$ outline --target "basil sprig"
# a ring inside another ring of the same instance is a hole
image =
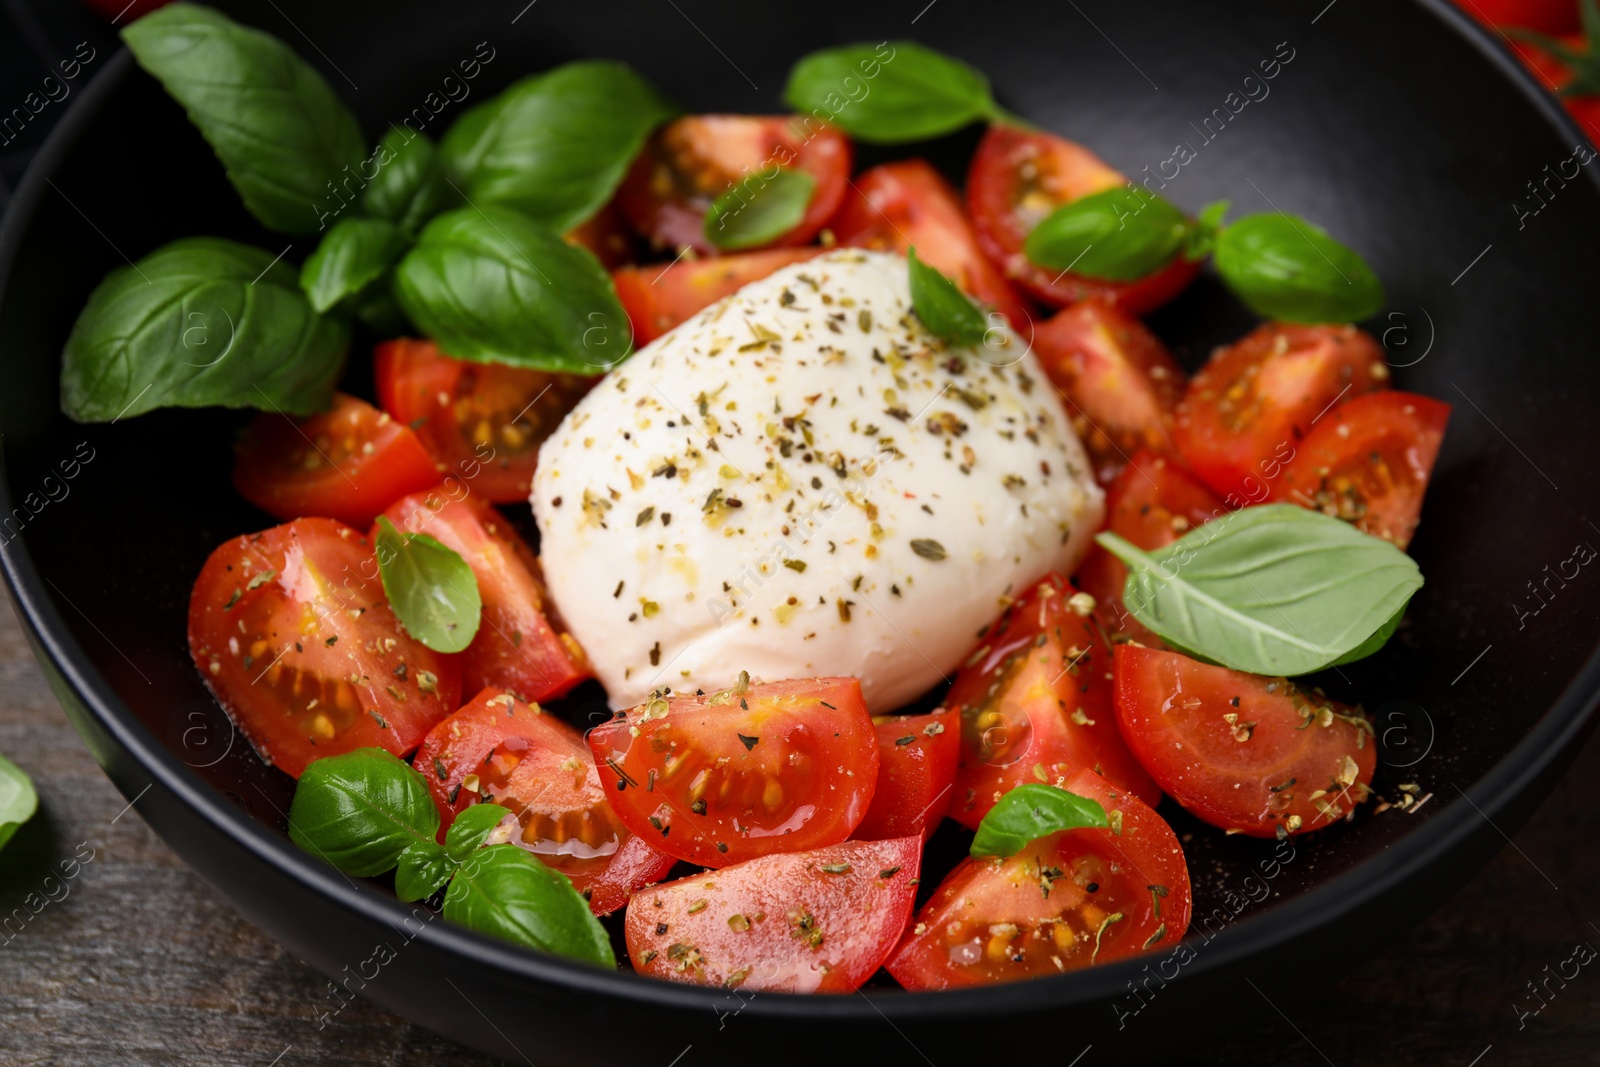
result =
[[[176,2],[130,23],[121,34],[140,66],[157,78],[185,110],[217,155],[248,210],[268,228],[293,235],[316,234],[322,227],[319,208],[329,197],[327,185],[366,158],[356,118],[317,72],[277,38],[241,25],[212,9]]]
[[[1167,265],[1184,247],[1190,222],[1180,209],[1162,197],[1137,188],[1115,187],[1065,203],[1046,216],[1028,235],[1023,247],[1027,259],[1038,266],[1118,281],[1131,281],[1145,276]]]
[[[61,400],[63,412],[79,422],[105,422],[168,406],[192,407],[213,406],[263,408],[299,415],[326,408],[341,369],[350,331],[341,320],[317,315],[300,288],[294,269],[262,250],[219,238],[195,237],[178,240],[108,275],[95,289],[75,323],[63,353]]]
[[[1265,317],[1290,322],[1355,322],[1371,317],[1383,307],[1385,296],[1380,281],[1361,256],[1309,221],[1280,212],[1246,216],[1222,229],[1215,240],[1214,264],[1227,285],[1252,310]]]
[[[0,755],[0,848],[5,845],[21,825],[29,820],[37,812],[38,800],[36,791],[29,777],[14,763]]]
[[[927,329],[948,343],[966,345],[977,345],[983,342],[988,326],[982,310],[956,286],[954,282],[937,269],[922,262],[913,247],[908,255],[910,293],[914,312]]]
[[[1137,619],[1170,644],[1199,658],[1247,673],[1298,676],[1359,659],[1376,652],[1394,631],[1405,608],[1423,580],[1415,561],[1388,542],[1365,534],[1346,522],[1290,504],[1267,504],[1233,512],[1197,528],[1164,548],[1148,553],[1109,531],[1099,534],[1096,541],[1128,566],[1123,600]]]
[[[436,147],[426,135],[391,126],[372,156],[379,169],[361,195],[361,207],[369,215],[391,221],[409,236],[414,236],[425,222],[448,207],[459,205],[460,196],[445,180]]]
[[[299,780],[289,811],[290,837],[300,849],[324,859],[350,876],[369,877],[396,869],[396,894],[404,901],[426,899],[448,883],[442,910],[446,920],[525,946],[603,966],[615,966],[615,957],[605,931],[569,880],[514,844],[486,844],[491,834],[511,813],[496,804],[473,805],[455,819],[442,846],[436,842],[440,819],[422,775],[385,750],[368,748],[312,762]]]
[[[779,168],[772,176],[751,175],[734,184],[709,205],[703,226],[705,239],[721,251],[735,251],[756,248],[769,243],[792,230],[802,222],[816,186],[815,178],[805,171]]]
[[[474,572],[458,553],[426,534],[400,532],[386,516],[377,519],[375,554],[384,591],[397,617],[410,635],[433,650],[448,653],[460,652],[469,646],[480,625],[482,602]]]
[[[356,296],[383,276],[407,249],[409,243],[403,231],[395,224],[380,218],[349,216],[337,221],[303,265],[300,278],[301,284],[313,308],[319,313],[327,312],[348,298]]]
[[[1110,825],[1103,804],[1051,785],[1028,782],[1005,793],[982,819],[970,847],[972,857],[994,856],[1009,857],[1041,838],[1066,830],[1085,828],[1105,828]]]
[[[980,120],[1004,117],[993,97],[986,76],[965,63],[908,40],[875,44],[863,43],[822,50],[801,58],[792,69],[783,97],[795,111],[831,122],[863,142],[896,144],[938,137]]]

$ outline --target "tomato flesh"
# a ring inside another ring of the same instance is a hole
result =
[[[1097,769],[1110,781],[1153,804],[1159,801],[1160,791],[1131,754],[1118,732],[1113,704],[1112,654],[1103,634],[1072,599],[1078,591],[1061,576],[1053,574],[1042,579],[1001,615],[957,674],[945,703],[960,716],[962,744],[949,816],[974,830],[1003,793],[1028,782],[1065,783],[1084,769]]]
[[[942,709],[932,714],[908,716],[874,716],[879,758],[876,784],[869,809],[853,835],[860,840],[880,840],[919,835],[925,840],[939,825],[950,802],[960,750],[960,724],[955,716]]]
[[[592,253],[607,270],[616,269],[634,260],[634,235],[616,204],[614,200],[562,237],[570,244],[583,248]]]
[[[192,659],[209,689],[262,758],[297,778],[311,760],[376,746],[402,756],[459,703],[460,673],[455,660],[426,648],[406,633],[386,601],[369,541],[333,519],[307,518],[231,540],[212,552],[196,581],[188,610],[188,643]]]
[[[880,841],[851,841],[810,851],[773,854],[714,871],[700,873],[636,894],[627,911],[625,930],[629,955],[637,972],[678,982],[776,992],[853,992],[877,971],[904,931],[914,903],[922,840],[916,836]]]
[[[1116,649],[1116,714],[1130,746],[1164,791],[1201,819],[1221,828],[1260,837],[1285,836],[1330,826],[1366,799],[1377,760],[1370,721],[1360,712],[1305,691],[1286,679],[1251,675],[1199,662],[1177,653],[1123,644]]]
[[[909,990],[947,989],[1050,975],[1170,947],[1181,940],[1189,924],[1192,894],[1187,867],[1177,837],[1156,812],[1133,795],[1117,789],[1092,772],[1081,772],[1064,786],[1070,792],[1101,802],[1113,824],[1110,828],[1068,830],[1035,841],[1010,857],[967,858],[947,876],[918,914],[913,927],[885,964],[892,975]]]
[[[615,791],[608,795],[624,823],[660,851],[702,866],[721,867],[766,854],[824,847],[845,840],[866,815],[879,769],[876,735],[856,678],[816,678],[738,687],[715,694],[654,699],[590,730],[587,742]]]
[[[821,248],[783,248],[729,255],[701,260],[681,260],[666,266],[625,267],[614,272],[613,279],[620,300],[632,325],[635,348],[649,343],[735,291],[780,269],[823,253]]]

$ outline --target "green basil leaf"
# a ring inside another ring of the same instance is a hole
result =
[[[29,777],[14,763],[0,755],[0,848],[5,845],[21,825],[29,820],[37,812],[38,800],[36,791]]]
[[[1189,224],[1183,212],[1165,198],[1119,186],[1086,196],[1059,206],[1029,233],[1023,245],[1028,260],[1039,266],[1090,277],[1129,282],[1146,276],[1168,264],[1183,247]]]
[[[397,336],[417,332],[394,295],[393,272],[389,271],[382,279],[370,286],[356,297],[353,306],[357,319],[371,331],[381,336]]]
[[[1403,604],[1392,616],[1361,644],[1335,661],[1329,666],[1338,666],[1358,661],[1376,653],[1384,646],[1397,630],[1404,616],[1406,608]]]
[[[502,844],[480,849],[461,864],[445,895],[443,917],[460,925],[531,948],[608,967],[615,967],[615,957],[607,934],[571,881],[516,845]]]
[[[795,111],[835,124],[860,141],[895,144],[942,136],[982,119],[1002,117],[983,74],[963,62],[910,41],[847,45],[815,52],[801,58],[791,70],[783,98]]]
[[[590,252],[570,245],[552,232],[503,207],[484,206],[481,210],[466,207],[440,216],[428,224],[396,270],[396,294],[403,309],[419,329],[455,357],[546,370],[592,375],[602,373],[625,357],[631,344],[631,328],[608,274]]]
[[[1282,321],[1314,323],[1355,322],[1369,318],[1382,308],[1386,297],[1380,281],[1361,256],[1307,220],[1280,213],[1249,215],[1224,228],[1216,239],[1213,262],[1227,285],[1251,310],[1265,317]]]
[[[294,269],[261,250],[219,238],[196,237],[178,240],[107,276],[91,294],[65,345],[62,372],[62,410],[80,423],[111,421],[163,407],[249,407],[305,415],[328,407],[348,343],[348,327],[337,319],[317,315],[301,290]]]
[[[326,312],[347,298],[354,296],[382,277],[407,249],[408,242],[403,232],[394,224],[383,219],[351,216],[340,220],[330,229],[302,267],[300,282],[314,310],[320,313]]]
[[[475,574],[458,553],[426,534],[400,532],[389,519],[380,516],[377,521],[375,551],[384,591],[397,617],[410,635],[431,649],[449,654],[466,649],[479,628],[482,604]]]
[[[768,244],[799,226],[803,219],[816,186],[816,180],[805,171],[780,168],[769,178],[751,175],[736,183],[711,203],[702,226],[706,239],[720,250],[733,251],[756,248]]]
[[[609,200],[652,130],[676,113],[655,88],[627,66],[614,61],[593,60],[570,63],[515,83],[498,96],[466,112],[446,134],[439,149],[445,172],[473,204],[504,204],[561,233],[588,219]]]
[[[398,856],[395,879],[395,892],[400,900],[407,902],[425,899],[431,896],[448,881],[456,869],[456,865],[443,846],[434,841],[415,841]]]
[[[402,854],[415,843],[435,843],[440,816],[421,775],[389,752],[373,747],[312,761],[298,781],[288,816],[290,838],[304,851],[323,858],[347,874],[364,878],[394,869]]]
[[[1415,562],[1393,545],[1330,516],[1286,503],[1246,508],[1209,522],[1162,549],[1147,553],[1113,533],[1101,533],[1096,540],[1129,567],[1123,600],[1137,619],[1168,642],[1206,660],[1253,674],[1290,676],[1306,674],[1377,651],[1423,580]]]
[[[209,8],[177,2],[131,22],[120,34],[142,68],[157,78],[186,112],[216,153],[248,210],[268,228],[294,235],[311,235],[323,228],[329,181],[337,182],[346,167],[359,167],[365,156],[361,134],[354,116],[318,73],[277,38],[239,24]]]
[[[1103,804],[1051,785],[1027,782],[1006,792],[981,820],[969,850],[972,857],[994,856],[1009,857],[1036,840],[1066,830],[1084,828],[1105,828],[1110,825]]]
[[[391,222],[412,237],[428,220],[445,209],[459,204],[459,196],[445,180],[435,145],[427,136],[398,127],[391,127],[380,143],[374,159],[379,169],[362,193],[361,206],[368,214]]]
[[[1211,254],[1223,224],[1224,219],[1231,206],[1231,201],[1223,200],[1204,205],[1198,213],[1185,241],[1184,254],[1188,261],[1195,262]]]
[[[468,807],[458,814],[447,832],[445,846],[450,858],[457,862],[465,862],[473,852],[479,849],[510,813],[508,809],[496,804],[480,803]]]
[[[983,342],[988,326],[982,311],[954,282],[935,268],[922,262],[913,247],[908,254],[910,293],[915,314],[927,329],[948,343],[967,345],[977,345]]]

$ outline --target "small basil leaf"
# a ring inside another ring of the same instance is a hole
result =
[[[615,957],[607,934],[571,881],[516,845],[502,844],[477,850],[460,866],[446,893],[442,914],[451,922],[531,948],[608,967],[615,967]]]
[[[455,357],[538,369],[592,375],[602,373],[625,357],[631,344],[631,328],[608,274],[589,251],[569,245],[553,233],[504,207],[485,206],[480,210],[464,207],[430,221],[396,270],[396,295],[403,309],[419,329]]]
[[[1030,232],[1023,245],[1028,260],[1041,267],[1109,280],[1130,281],[1145,277],[1169,263],[1183,246],[1189,222],[1178,208],[1162,197],[1120,186],[1092,194],[1059,206]]]
[[[0,755],[0,848],[6,844],[18,828],[36,813],[38,806],[37,793],[29,777],[14,763]]]
[[[466,112],[448,131],[439,147],[445,172],[473,204],[506,204],[554,231],[563,232],[586,220],[610,199],[650,132],[676,112],[655,89],[624,63],[596,60],[570,63],[514,83],[500,95]]]
[[[408,245],[405,235],[396,225],[383,219],[351,216],[339,220],[327,233],[302,267],[300,282],[314,310],[320,313],[326,312],[347,298],[354,296],[383,276],[405,251]]]
[[[1289,504],[1270,504],[1247,508],[1218,518],[1161,549],[1147,553],[1113,533],[1101,533],[1096,540],[1129,567],[1123,599],[1136,618],[1162,638],[1200,658],[1252,674],[1293,676],[1305,674],[1376,651],[1423,580],[1415,562],[1393,545],[1330,516]]]
[[[1225,217],[1231,205],[1229,201],[1223,200],[1205,205],[1198,213],[1185,241],[1184,254],[1188,261],[1195,262],[1211,254]]]
[[[440,816],[421,775],[389,752],[373,747],[312,761],[299,779],[289,811],[289,836],[299,848],[328,861],[347,874],[364,878],[394,869],[402,853],[415,843],[435,843]]]
[[[446,834],[445,848],[452,859],[461,863],[483,845],[490,835],[505,819],[510,813],[507,808],[494,804],[480,803],[468,807],[458,814]]]
[[[400,532],[387,517],[378,517],[375,548],[383,588],[393,610],[408,633],[429,648],[448,654],[465,650],[479,628],[482,604],[475,574],[459,554],[426,534]]]
[[[305,415],[328,407],[348,342],[348,327],[337,319],[317,315],[299,286],[294,269],[261,250],[218,238],[182,238],[109,275],[95,289],[75,323],[63,353],[61,402],[64,413],[80,422],[112,421],[162,407],[249,407]]]
[[[346,167],[358,167],[366,155],[356,119],[319,74],[276,37],[246,27],[209,8],[180,3],[161,8],[127,25],[121,35],[141,67],[157,78],[211,145],[248,210],[268,228],[293,235],[311,235],[323,228],[329,182],[338,179]]]
[[[1278,212],[1244,217],[1223,229],[1215,242],[1214,262],[1225,283],[1251,310],[1267,318],[1292,322],[1355,322],[1371,317],[1382,308],[1385,298],[1382,284],[1361,256],[1306,220]]]
[[[1366,658],[1374,654],[1384,646],[1397,630],[1405,614],[1406,606],[1402,605],[1395,612],[1391,618],[1377,629],[1361,644],[1335,661],[1329,666],[1339,666]]]
[[[908,256],[910,291],[914,313],[927,329],[948,343],[966,345],[977,345],[983,342],[988,326],[982,311],[947,277],[935,268],[922,262],[913,247]]]
[[[395,892],[400,901],[410,902],[430,897],[449,880],[457,867],[445,849],[434,841],[414,841],[398,856],[395,879]]]
[[[1109,821],[1103,805],[1093,799],[1082,797],[1055,786],[1028,782],[1005,793],[982,819],[970,847],[972,857],[992,856],[1009,857],[1036,840],[1066,830],[1084,828],[1107,828]]]
[[[877,44],[855,44],[815,52],[801,58],[791,70],[783,98],[797,112],[833,123],[861,141],[890,144],[929,139],[1000,114],[984,75],[963,62],[910,41],[897,41]]]
[[[768,244],[800,225],[816,186],[816,180],[804,170],[776,169],[770,179],[754,174],[736,183],[711,203],[702,226],[706,239],[720,250],[733,251],[755,248]]]
[[[445,180],[435,145],[426,135],[391,126],[373,156],[379,169],[362,194],[361,205],[368,214],[392,222],[408,235],[413,235],[433,216],[458,203],[459,197]]]

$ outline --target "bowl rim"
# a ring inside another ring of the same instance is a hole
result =
[[[1209,949],[1184,967],[1182,977],[1225,969],[1369,905],[1450,853],[1532,785],[1583,733],[1600,700],[1600,653],[1598,646],[1525,737],[1461,794],[1468,804],[1448,803],[1389,848],[1305,892],[1229,924],[1206,943]],[[236,807],[172,754],[120,699],[67,628],[21,536],[0,544],[0,572],[35,646],[105,733],[149,775],[224,836],[282,874],[372,922],[398,928],[411,911],[390,894],[351,881]],[[1024,982],[933,992],[882,990],[858,997],[768,993],[745,1001],[742,1010],[775,1019],[918,1020],[1023,1011],[1112,1001],[1154,957],[1146,956]],[[668,982],[529,951],[458,926],[429,923],[415,935],[437,951],[498,972],[508,979],[552,984],[658,1007],[700,1011],[725,1003],[728,991]],[[5,293],[27,231],[53,175],[135,65],[123,46],[80,93],[37,151],[0,225],[0,300]],[[1487,29],[1446,0],[1412,0],[1451,32],[1463,37],[1506,76],[1545,121],[1577,144],[1589,138]],[[0,514],[8,513],[14,502],[0,461]],[[1586,180],[1600,195],[1600,175],[1590,169]]]

